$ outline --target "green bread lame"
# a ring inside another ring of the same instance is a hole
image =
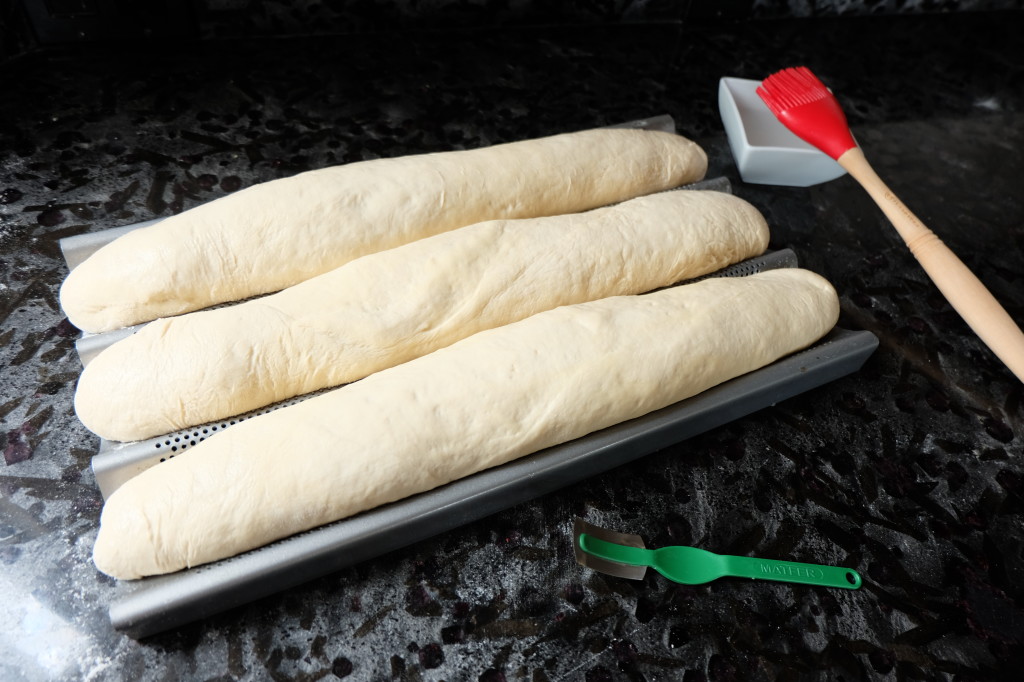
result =
[[[653,550],[614,544],[587,534],[581,534],[578,541],[581,549],[586,553],[605,560],[633,566],[649,566],[674,582],[693,585],[707,583],[722,577],[736,577],[786,582],[847,589],[858,589],[861,585],[861,576],[855,571],[849,568],[717,554],[699,548],[684,546],[671,546]]]

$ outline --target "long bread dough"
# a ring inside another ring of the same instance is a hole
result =
[[[615,297],[546,311],[507,326],[481,332],[446,348],[289,407],[244,421],[131,479],[110,496],[103,511],[93,559],[101,572],[125,579],[170,572],[228,557],[282,538],[426,490],[672,404],[813,343],[836,324],[839,308],[836,293],[824,279],[807,271],[786,268],[740,278],[713,279],[638,296]]]
[[[446,346],[479,331],[507,324],[547,309],[617,295],[641,293],[713,271],[763,252],[768,245],[768,227],[758,210],[738,197],[715,192],[676,191],[637,198],[614,206],[566,216],[480,223],[361,258],[276,294],[230,307],[159,320],[105,350],[83,370],[74,401],[81,422],[105,439],[125,441],[146,438],[237,415],[297,395],[347,383]]]
[[[699,180],[706,172],[707,158],[698,145],[681,136],[655,131],[599,129],[466,151],[438,153],[368,161],[317,170],[257,185],[127,234],[100,249],[71,272],[60,290],[61,305],[73,325],[90,332],[100,332],[282,289],[335,268],[358,257],[477,222],[494,219],[545,216],[581,211]]]

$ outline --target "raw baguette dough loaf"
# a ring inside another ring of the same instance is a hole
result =
[[[747,277],[713,279],[638,296],[615,297],[547,311],[506,326],[482,332],[446,348],[298,404],[242,422],[124,483],[105,503],[93,559],[102,572],[125,579],[170,572],[238,554],[273,541],[417,493],[672,404],[813,343],[835,325],[839,309],[837,295],[828,282],[811,272],[793,269],[771,271]]]
[[[699,180],[706,173],[706,155],[695,143],[678,135],[652,131],[605,129],[579,132],[473,150],[391,158],[331,167],[257,185],[128,234],[102,248],[72,271],[61,288],[61,304],[73,325],[90,332],[100,332],[282,289],[368,254],[484,220],[552,215],[581,211]]]
[[[346,383],[433,351],[482,330],[507,324],[547,309],[617,295],[641,293],[713,271],[765,251],[769,228],[756,208],[735,196],[715,192],[675,191],[642,197],[582,214],[480,223],[361,258],[276,294],[230,307],[156,321],[102,352],[83,370],[74,402],[82,423],[104,438],[123,441],[146,438],[237,415],[286,398]]]

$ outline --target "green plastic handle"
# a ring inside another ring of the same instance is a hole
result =
[[[727,568],[727,574],[736,577],[805,584],[846,589],[857,589],[863,584],[859,573],[851,569],[841,567],[737,556],[723,555]]]

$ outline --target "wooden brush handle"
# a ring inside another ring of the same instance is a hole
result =
[[[842,154],[837,160],[867,191],[893,224],[923,268],[945,297],[975,332],[1020,380],[1024,383],[1024,333],[982,283],[944,243],[901,202],[875,173],[858,147],[854,147]]]

